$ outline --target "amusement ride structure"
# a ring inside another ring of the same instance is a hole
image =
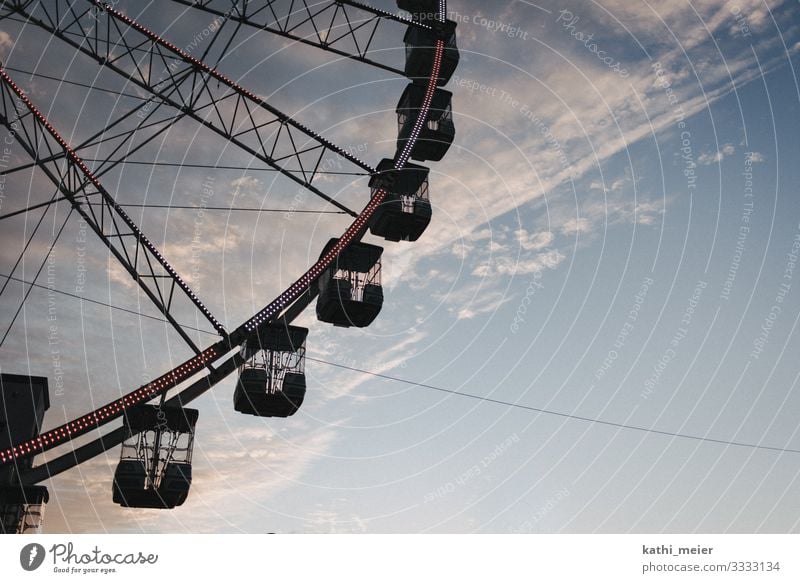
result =
[[[26,532],[38,530],[48,493],[42,482],[119,445],[121,455],[109,489],[115,503],[134,508],[175,508],[186,501],[192,481],[192,448],[199,415],[189,404],[231,374],[239,375],[233,399],[236,412],[262,417],[291,417],[302,405],[306,395],[305,354],[308,330],[291,324],[314,301],[318,320],[341,327],[368,327],[380,313],[384,298],[381,282],[382,247],[361,240],[366,233],[390,241],[417,241],[432,220],[427,167],[409,162],[440,161],[455,137],[450,93],[444,89],[459,63],[455,23],[446,19],[447,7],[444,0],[397,0],[398,14],[346,0],[170,0],[252,34],[272,34],[408,78],[408,84],[397,104],[398,131],[395,155],[372,166],[290,117],[216,68],[170,42],[110,4],[94,0],[3,0],[0,16],[42,29],[67,50],[85,55],[103,69],[118,74],[149,97],[142,107],[109,120],[87,143],[115,140],[114,155],[92,161],[78,155],[84,145],[72,145],[12,77],[13,61],[0,63],[0,120],[37,168],[58,189],[52,201],[66,201],[94,233],[94,242],[103,244],[194,354],[183,363],[93,411],[47,431],[41,428],[49,400],[46,378],[3,373],[0,419],[0,532]],[[113,187],[104,185],[100,178],[171,126],[163,111],[195,122],[353,218],[348,228],[325,245],[316,261],[279,295],[233,330],[224,326],[117,201]],[[332,153],[369,177],[370,200],[360,212],[353,211],[320,188],[321,161]],[[190,309],[219,335],[210,346],[200,347],[176,316],[178,310]],[[405,68],[384,63],[384,51],[374,50],[377,40],[404,28]],[[62,453],[34,466],[34,456],[59,447]],[[98,436],[77,448],[71,441],[90,432]],[[120,129],[135,116],[137,123],[131,130]]]

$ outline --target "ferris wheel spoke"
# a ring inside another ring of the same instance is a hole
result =
[[[20,482],[26,485],[33,485],[64,472],[120,444],[131,435],[126,427],[120,427],[65,454],[29,469],[20,471]],[[204,394],[235,371],[251,354],[236,352],[225,361],[215,366],[209,373],[185,387],[164,403],[164,407],[184,407]],[[282,325],[288,326],[310,305],[317,295],[317,287],[312,287],[287,309],[277,321]]]
[[[98,146],[106,145],[111,149],[103,152],[102,158],[83,159],[87,162],[98,162],[97,166],[92,169],[92,173],[98,179],[118,166],[129,162],[130,158],[151,142],[163,134],[184,118],[183,114],[170,114],[159,118],[155,113],[165,104],[152,97],[109,122],[102,128],[71,148],[76,153],[86,150],[90,150],[96,153]],[[0,171],[0,175],[8,175],[35,167],[39,162],[48,163],[66,158],[67,154],[64,150],[54,152],[46,156],[42,155],[33,162],[28,162]],[[127,129],[116,128],[134,116],[140,119],[136,125]]]
[[[151,122],[141,121],[136,127],[113,134],[108,133],[114,126],[121,122],[122,118],[116,120],[72,148],[75,153],[85,150],[95,150],[98,146],[116,141],[113,151],[109,153],[102,158],[84,159],[84,161],[100,162],[92,172],[98,179],[121,164],[129,163],[128,159],[152,141],[168,130],[181,119],[183,115],[173,116],[168,118]],[[55,152],[50,155],[0,171],[0,176],[9,175],[36,167],[38,163],[49,163],[64,159],[67,155],[66,151]],[[138,142],[124,147],[136,137]],[[128,117],[137,110],[132,110],[122,117]]]
[[[269,0],[174,0],[172,1],[212,15],[299,42],[403,76],[405,72],[401,68],[385,62],[388,52],[375,45],[384,30],[394,23],[406,26],[428,28],[424,23],[406,18],[357,2],[337,0],[292,2]]]
[[[112,145],[111,150],[103,154],[99,164],[93,171],[94,175],[99,178],[127,160],[146,146],[178,123],[184,117],[182,114],[165,116],[159,119],[154,114],[163,103],[156,103],[152,109],[141,117],[140,121],[134,127],[118,131],[112,134],[111,130],[126,119],[143,111],[141,107],[136,107],[110,123],[75,147],[76,152],[84,150],[94,150],[101,145]]]
[[[174,314],[178,308],[173,304],[177,291],[205,317],[218,333],[225,334],[223,327],[156,248],[77,155],[8,75],[4,69],[0,68],[0,81],[2,100],[0,111],[0,123],[13,130],[20,145],[35,160],[37,165],[69,201],[74,209],[97,235],[183,339],[196,354],[200,352],[191,337],[175,319]],[[61,158],[55,158],[54,153],[61,150]],[[43,148],[49,155],[39,155]]]
[[[0,347],[3,345],[23,309],[30,294],[36,285],[36,282],[45,266],[57,243],[72,214],[74,209],[70,209],[53,239],[48,251],[35,274],[31,283],[24,292],[23,298],[10,322],[0,340]],[[6,281],[10,281],[10,276]]]
[[[371,174],[375,170],[345,149],[334,144],[242,87],[223,74],[165,40],[123,14],[94,0],[86,0],[87,10],[76,12],[69,0],[44,0],[29,6],[15,5],[17,12],[30,23],[37,25],[130,81],[283,174],[327,202],[355,217],[357,213],[317,188],[314,184],[327,160],[345,163]],[[69,18],[59,17],[68,12]]]
[[[194,381],[166,402],[172,405],[183,406],[205,393],[235,371],[247,355],[238,353],[219,364],[215,362],[237,345],[246,345],[250,339],[257,336],[262,328],[277,320],[288,324],[301,314],[314,298],[316,293],[314,284],[321,274],[347,245],[359,239],[363,233],[363,226],[384,198],[386,192],[379,190],[358,217],[350,226],[337,244],[279,297],[229,335],[197,356],[148,384],[93,412],[6,451],[0,451],[0,465],[51,449],[91,430],[119,418],[126,410],[162,394],[201,371],[210,363],[215,363],[214,367],[202,377]],[[129,429],[124,426],[56,459],[22,472],[20,476],[23,484],[36,483],[76,466],[121,443],[130,435]],[[419,112],[418,123],[423,123],[428,114],[444,47],[444,43],[439,43],[426,98]],[[395,160],[398,167],[405,166],[406,159]]]
[[[141,411],[143,403],[162,396],[162,404],[181,408],[207,391],[236,370],[248,356],[252,339],[260,339],[260,333],[278,321],[287,325],[304,311],[319,291],[316,284],[339,256],[360,240],[376,210],[388,195],[385,187],[379,185],[373,189],[372,198],[339,239],[332,239],[316,263],[267,306],[218,342],[156,379],[88,414],[0,452],[0,467],[70,442],[75,438],[119,418],[129,411]],[[86,0],[110,14],[108,18],[118,19],[150,39],[153,44],[116,42],[115,47],[129,47],[128,52],[141,51],[158,44],[159,48],[152,55],[163,55],[163,47],[179,55],[193,70],[203,73],[191,80],[191,87],[209,88],[211,79],[226,85],[241,97],[276,115],[280,131],[290,126],[301,130],[335,152],[334,146],[256,98],[201,62],[186,55],[126,17],[95,1]],[[415,151],[415,146],[423,127],[436,109],[441,117],[442,106],[434,103],[439,93],[436,88],[448,74],[442,74],[444,54],[451,47],[438,37],[432,50],[429,72],[414,79],[427,79],[427,87],[408,111],[410,132],[390,163],[395,170],[403,169],[412,155],[429,155],[426,150]],[[134,432],[145,431],[141,428],[128,426],[127,422],[123,426],[100,438],[40,466],[20,471],[21,482],[25,484],[36,483],[81,463],[124,441]],[[110,36],[98,42],[97,28],[82,33],[93,37],[95,47],[112,47]],[[181,107],[182,112],[197,119],[192,110],[193,100]],[[446,12],[446,1],[440,0],[439,20],[443,23]],[[101,64],[115,68],[117,64],[110,65],[97,51],[93,55]],[[131,74],[128,78],[154,92],[149,85]],[[300,143],[302,151],[316,156],[316,149]],[[72,150],[68,159],[85,167]],[[178,388],[178,393],[166,401],[166,392]],[[98,193],[102,194],[99,182],[89,175]],[[369,169],[359,160],[344,156],[364,169]],[[360,4],[342,0],[336,4],[355,6]],[[232,356],[228,356],[238,345],[243,349]],[[260,141],[257,129],[275,124],[267,123],[262,126],[256,125],[256,134]],[[188,490],[188,482],[183,481],[184,497]],[[120,52],[114,52],[116,63],[120,62]],[[19,12],[24,7],[18,1],[15,6]],[[292,142],[296,147],[298,143],[289,133]],[[227,127],[233,129],[237,125],[231,122]],[[48,130],[53,129],[41,118]],[[72,44],[85,53],[85,48]],[[219,99],[213,106],[218,108]]]

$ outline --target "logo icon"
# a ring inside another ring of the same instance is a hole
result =
[[[23,547],[20,553],[20,563],[23,569],[27,571],[33,571],[39,568],[44,561],[46,553],[44,547],[37,543],[30,543]]]

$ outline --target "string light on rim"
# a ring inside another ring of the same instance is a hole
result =
[[[154,398],[162,397],[170,390],[206,371],[205,375],[174,397],[186,402],[209,389],[231,371],[230,363],[237,363],[235,356],[217,366],[233,347],[242,345],[262,328],[304,302],[313,286],[352,245],[358,244],[373,216],[391,193],[385,188],[376,188],[366,205],[332,247],[322,254],[321,258],[263,309],[229,334],[159,251],[132,221],[127,213],[108,195],[108,204],[136,235],[138,241],[151,252],[222,337],[219,341],[156,379],[88,414],[0,452],[0,463],[8,463],[52,448],[118,418],[124,413]],[[137,32],[161,50],[166,50],[192,67],[280,118],[281,123],[301,131],[321,145],[362,169],[374,172],[365,162],[277,110],[248,90],[235,83],[228,77],[160,37],[109,4],[88,0],[89,4],[102,10],[107,18],[125,23],[128,35]],[[425,126],[440,78],[445,42],[439,38],[432,47],[433,55],[430,66],[430,75],[424,83],[425,96],[415,115],[412,136],[403,142],[394,159],[394,170],[403,170],[414,151],[414,146]],[[10,85],[51,136],[66,152],[71,163],[90,180],[94,187],[103,192],[102,185],[89,168],[3,70],[2,80]],[[387,12],[368,9],[376,17],[429,31],[435,28],[414,18],[397,17]],[[30,22],[43,27],[56,26],[50,33],[66,40],[69,31],[60,29],[55,25],[31,17]],[[70,467],[69,462],[52,464],[46,464],[57,472]],[[444,22],[446,3],[439,2],[439,21]],[[368,8],[358,3],[341,2],[355,10]],[[92,49],[72,44],[76,49],[86,52]],[[102,66],[111,67],[110,63],[97,59]],[[113,43],[123,49],[129,45],[124,43]],[[22,14],[27,7],[20,6],[17,11]],[[102,443],[102,448],[108,448],[110,441]],[[207,387],[196,388],[205,382]]]

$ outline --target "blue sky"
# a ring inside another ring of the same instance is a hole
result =
[[[287,420],[246,418],[233,412],[231,378],[200,400],[192,491],[185,505],[171,512],[122,510],[111,503],[111,480],[117,449],[51,481],[47,532],[797,532],[798,454],[769,448],[800,450],[797,350],[798,295],[795,266],[800,223],[797,198],[799,26],[794,3],[769,0],[641,1],[608,0],[601,2],[448,2],[463,58],[452,82],[457,139],[444,161],[430,164],[434,222],[417,244],[384,244],[385,309],[368,330],[337,330],[315,321],[311,309],[299,322],[309,327],[308,396],[299,414]],[[347,221],[339,215],[222,213],[138,210],[132,215],[230,329],[244,321],[304,270]],[[394,153],[394,106],[405,84],[391,74],[246,31],[219,69],[372,164]],[[64,375],[63,394],[51,395],[49,427],[102,404],[180,362],[188,355],[180,340],[160,322],[64,297],[57,297],[57,346]],[[199,205],[210,179],[214,204],[321,210],[326,205],[198,126],[184,119],[137,159],[244,165],[248,171],[132,166],[108,174],[103,181],[120,201]],[[71,218],[53,256],[54,287],[73,291],[85,264],[85,296],[152,315],[153,311],[98,243]],[[4,64],[109,88],[135,90],[35,29],[4,22],[0,39]],[[16,73],[14,77],[73,144],[136,102]],[[53,392],[53,345],[47,345],[48,291],[35,289],[0,356],[3,371],[50,375]],[[184,47],[211,19],[169,4],[162,10],[121,1],[118,7]],[[2,210],[12,210],[53,192],[40,172],[9,176]],[[369,196],[365,177],[328,177],[324,191],[355,207]],[[33,218],[4,220],[0,259],[7,274]],[[46,252],[60,207],[50,210],[20,277],[31,278]],[[22,288],[0,298],[3,328],[12,320]],[[388,58],[402,63],[402,31],[384,40]],[[426,385],[420,386],[348,370],[361,369]],[[448,391],[520,405],[513,407]]]

